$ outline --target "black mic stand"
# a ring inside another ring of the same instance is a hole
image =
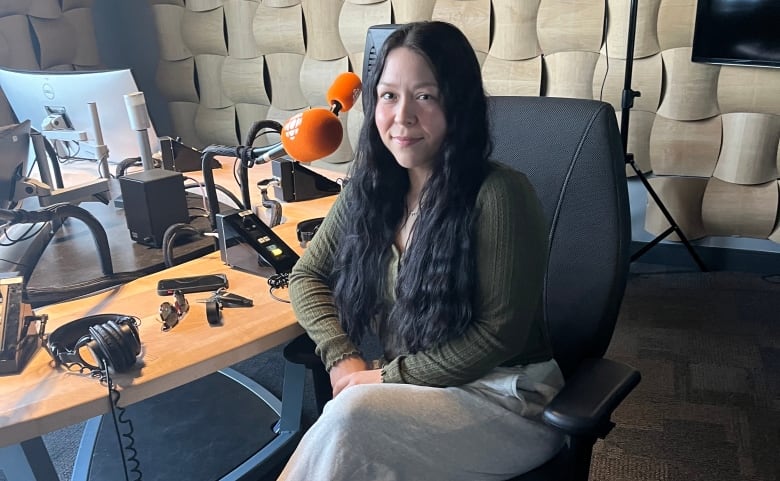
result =
[[[676,233],[701,271],[706,272],[708,269],[696,252],[683,232],[650,184],[641,170],[637,167],[633,153],[628,153],[628,130],[630,110],[633,106],[635,98],[641,95],[639,91],[634,91],[631,87],[634,47],[636,31],[637,11],[637,0],[631,0],[629,20],[624,86],[621,102],[621,139],[626,163],[630,165],[671,226],[640,249],[630,257],[631,263],[635,261],[673,232]]]

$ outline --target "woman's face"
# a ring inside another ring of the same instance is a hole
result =
[[[407,47],[400,47],[392,50],[387,56],[384,68],[377,87],[377,103],[375,111],[375,122],[380,136],[387,149],[392,153],[399,165],[405,168],[429,172],[434,158],[440,147],[446,133],[446,120],[439,89],[434,74],[425,59]]]

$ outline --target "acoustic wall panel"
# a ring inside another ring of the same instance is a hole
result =
[[[321,61],[312,59],[308,57],[304,57],[300,73],[300,81],[301,89],[307,105],[314,107],[328,107],[326,95],[328,89],[338,75],[349,70],[349,60],[347,56],[342,58],[330,61]]]
[[[344,0],[302,0],[307,38],[307,50],[306,55],[317,60],[332,60],[347,56],[347,52],[341,40],[339,29],[339,18],[342,6]]]
[[[776,180],[759,185],[751,186],[739,185],[722,181],[714,177],[708,180],[702,203],[702,219],[707,235],[724,236],[739,236],[763,238],[768,238],[774,229],[778,208],[778,189]]]
[[[195,124],[195,119],[199,104],[195,102],[175,102],[169,102],[168,106],[171,117],[172,125],[173,130],[176,136],[181,138],[184,144],[201,148],[207,145],[204,140],[199,137],[196,131]]]
[[[227,107],[233,104],[231,100],[225,93],[222,84],[222,70],[226,57],[218,55],[204,54],[194,56],[200,97],[200,106],[211,109],[218,109]]]
[[[657,28],[659,45],[662,50],[667,50],[680,47],[691,47],[696,6],[696,0],[661,0],[658,16]]]
[[[699,120],[709,118],[719,113],[716,95],[719,66],[690,63],[691,53],[691,48],[676,48],[662,52],[665,77],[665,87],[658,113],[665,117],[677,120]]]
[[[205,11],[192,11],[185,8],[182,23],[182,38],[188,49],[194,55],[205,54],[227,56],[227,45],[225,34],[224,10],[220,7],[213,10]]]
[[[407,23],[417,21],[429,20],[432,18],[436,0],[391,0],[394,16],[395,23]]]
[[[26,14],[32,17],[43,19],[57,19],[62,13],[62,9],[59,0],[21,0],[21,2],[27,4]],[[2,4],[10,1],[12,5],[16,4],[16,0],[3,0]]]
[[[0,17],[0,65],[10,68],[36,70],[40,68],[34,50],[28,22],[28,17],[24,15],[12,15],[4,17]]]
[[[712,176],[718,158],[722,125],[720,116],[714,117],[700,121],[677,121],[657,115],[654,120],[651,133],[649,151],[652,171],[657,175],[671,175],[708,177]]]
[[[224,0],[186,0],[185,5],[188,10],[195,12],[199,12],[212,11],[224,5]]]
[[[722,115],[723,133],[723,142],[717,164],[713,175],[717,178],[730,183],[751,185],[767,183],[778,178],[776,158],[778,141],[780,141],[780,116],[760,113],[732,113]]]
[[[357,3],[348,1],[343,5],[339,17],[339,30],[341,39],[346,50],[350,56],[356,53],[363,53],[366,40],[366,33],[370,26],[391,23],[391,2],[387,0],[364,3]],[[362,71],[362,65],[352,64],[355,71]]]
[[[184,8],[180,6],[166,4],[152,5],[160,50],[158,53],[163,60],[174,61],[182,60],[186,58],[192,57],[192,53],[184,42],[182,35],[182,24],[185,12]]]
[[[270,108],[268,105],[263,105],[252,103],[236,103],[235,108],[239,129],[239,135],[242,145],[246,142],[248,134],[254,123],[266,119]],[[258,146],[263,146],[270,145],[279,141],[278,135],[274,135],[272,143],[268,135],[262,135],[254,140],[253,145]]]
[[[285,8],[270,7],[263,4],[256,11],[252,22],[253,28],[253,34],[256,44],[258,53],[263,55],[275,53],[293,53],[301,55],[305,54],[302,9],[300,5],[295,5]]]
[[[660,103],[662,84],[662,58],[660,53],[649,57],[633,60],[631,89],[640,92],[640,96],[634,99],[634,109],[650,112],[656,112]],[[626,59],[611,58],[601,54],[595,67],[593,78],[593,98],[609,102],[617,112],[622,109],[622,97],[625,81]]]
[[[487,53],[489,49],[490,35],[490,0],[437,0],[433,10],[432,19],[449,22],[460,28],[477,52]]]
[[[651,166],[649,147],[651,130],[656,117],[655,113],[638,110],[632,110],[629,114],[627,151],[634,154],[635,163],[642,172],[650,172]],[[622,125],[622,111],[616,111],[616,117],[618,125]],[[632,176],[636,175],[632,167],[627,166],[626,170],[627,176]]]
[[[588,0],[542,0],[539,7],[537,19],[537,34],[542,52],[546,55],[562,52],[574,51],[599,52],[602,44],[605,16],[605,2]]]
[[[634,41],[633,58],[642,58],[657,54],[660,50],[656,29],[659,7],[662,0],[643,0],[637,2],[636,23],[636,33]],[[626,59],[628,40],[629,15],[632,2],[625,0],[607,0],[607,17],[608,21],[607,38],[605,44],[609,51],[609,56],[621,59]]]
[[[4,0],[0,5],[0,16],[5,16],[20,15],[25,16],[29,14],[30,4],[29,0]],[[49,4],[58,8],[55,9],[59,12],[59,7],[56,3],[56,0],[49,0]]]
[[[195,127],[198,137],[207,145],[211,144],[228,145],[238,145],[239,141],[237,132],[235,108],[234,106],[217,109],[208,108],[201,105],[197,108],[195,115]]]
[[[540,56],[542,52],[539,43],[536,30],[538,9],[541,0],[532,0],[521,2],[510,0],[492,0],[495,20],[493,38],[489,53],[496,59],[505,60],[524,60]]]
[[[195,84],[195,59],[191,57],[182,60],[174,61],[159,60],[156,72],[156,84],[160,90],[160,93],[170,102],[186,102],[199,103],[199,96]]]
[[[545,96],[558,97],[581,98],[591,99],[593,94],[593,86],[595,66],[600,57],[599,53],[583,51],[566,51],[543,56],[543,63],[544,70],[547,81]]]
[[[270,99],[265,88],[263,73],[264,69],[264,57],[258,57],[250,59],[236,58],[228,55],[223,63],[221,74],[221,84],[223,93],[232,103],[257,104],[270,106]]]
[[[299,5],[301,4],[301,0],[261,0],[261,5],[268,7],[281,8],[289,7]]]
[[[542,66],[542,56],[520,61],[514,61],[504,60],[488,55],[482,66],[482,72],[484,87],[488,94],[494,96],[516,95],[527,96],[541,96]]]
[[[271,85],[271,104],[274,110],[296,111],[308,107],[308,104],[301,88],[300,81],[300,74],[304,56],[290,53],[278,53],[269,55],[265,57]]]
[[[90,9],[94,6],[95,0],[61,0],[62,10],[64,12],[75,9],[85,8]]]
[[[75,33],[76,49],[74,56],[66,63],[71,63],[79,66],[92,67],[97,66],[100,62],[95,33],[94,28],[94,21],[92,15],[92,10],[88,8],[76,8],[64,12],[63,17],[73,28]]]
[[[62,41],[62,39],[73,39],[77,38],[77,32],[73,25],[64,17],[61,16],[55,19],[47,19],[30,17],[31,24],[40,49],[40,67],[45,70],[57,66],[65,64],[72,64],[77,52],[78,45],[78,41]]]
[[[230,56],[239,59],[245,59],[254,58],[261,54],[258,51],[253,32],[253,21],[256,12],[259,6],[258,2],[251,0],[225,0],[224,5],[225,25],[226,23],[228,52]]]
[[[749,67],[720,66],[717,84],[717,102],[721,113],[750,112],[780,115],[780,69]]]
[[[702,201],[707,184],[707,179],[691,177],[664,176],[647,179],[651,186],[661,199],[669,212],[688,240],[693,240],[708,236],[702,221]],[[667,230],[670,226],[668,221],[652,198],[648,193],[645,217],[645,230],[654,235],[659,235]],[[675,241],[681,241],[678,235],[673,232],[665,239]]]

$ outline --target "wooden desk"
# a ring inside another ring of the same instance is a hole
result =
[[[303,332],[295,320],[290,305],[270,298],[265,278],[228,268],[221,262],[219,252],[141,278],[124,285],[84,298],[37,310],[48,315],[47,333],[68,322],[88,315],[110,313],[133,315],[141,319],[140,335],[143,346],[142,360],[133,372],[112,376],[121,394],[121,405],[128,405],[174,388],[246,359],[292,339]],[[109,408],[105,387],[90,376],[52,368],[54,362],[42,348],[33,357],[22,374],[0,377],[0,448],[16,444],[108,412]],[[167,299],[156,294],[156,282],[163,278],[209,273],[225,273],[228,277],[230,291],[253,299],[254,307],[223,309],[223,326],[213,327],[206,322],[205,305],[195,301],[206,297],[207,293],[193,293],[186,296],[190,303],[190,312],[174,329],[162,333],[158,319],[159,303]],[[300,253],[294,228],[299,220],[322,216],[330,207],[335,197],[330,197],[284,205],[284,216],[288,221],[275,229],[282,238]]]

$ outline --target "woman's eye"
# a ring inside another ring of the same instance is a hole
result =
[[[432,100],[435,98],[432,94],[424,93],[420,93],[422,94],[418,94],[417,98],[420,100]]]
[[[395,98],[394,94],[393,94],[389,92],[385,92],[380,95],[380,98],[384,100],[392,100]]]

